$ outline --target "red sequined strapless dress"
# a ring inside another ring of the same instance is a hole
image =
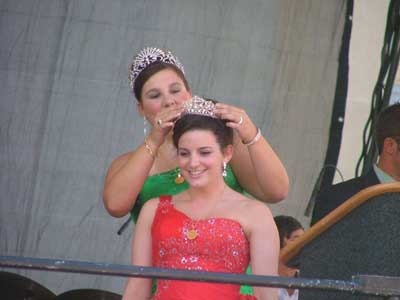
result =
[[[164,268],[235,273],[244,273],[250,258],[249,243],[241,226],[237,221],[224,218],[211,218],[194,221],[182,212],[174,208],[171,196],[161,196],[152,226],[152,250],[153,266]],[[240,285],[168,280],[157,280],[157,291],[152,299],[159,300],[238,300]]]

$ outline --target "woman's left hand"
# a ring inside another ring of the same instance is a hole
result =
[[[280,201],[286,197],[289,189],[289,179],[285,168],[277,155],[267,141],[261,134],[255,141],[258,132],[257,128],[244,110],[240,108],[222,103],[216,103],[215,110],[215,114],[222,119],[227,120],[226,125],[236,130],[237,136],[242,142],[236,142],[233,156],[230,164],[241,186],[250,194],[258,199],[268,203],[275,203]],[[246,147],[253,144],[255,146]]]
[[[223,120],[227,121],[226,125],[236,130],[241,140],[245,143],[250,141],[254,138],[257,133],[257,128],[244,110],[240,108],[230,105],[223,103],[217,103],[215,109],[215,114]]]

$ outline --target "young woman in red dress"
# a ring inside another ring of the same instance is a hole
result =
[[[149,200],[144,205],[140,213],[135,230],[132,251],[132,261],[134,265],[217,272],[244,273],[250,261],[253,274],[277,276],[279,253],[279,236],[271,213],[267,206],[259,201],[248,198],[230,188],[224,181],[227,165],[233,154],[233,133],[231,128],[215,114],[215,106],[213,102],[204,100],[195,96],[192,100],[186,103],[182,116],[174,123],[173,142],[177,150],[178,164],[182,175],[189,185],[187,190],[174,196],[168,195]],[[152,296],[150,279],[132,278],[128,280],[123,299],[186,300],[240,300],[239,285],[169,280],[157,280],[156,293]],[[275,288],[254,288],[255,297],[260,300],[273,300],[278,296]]]

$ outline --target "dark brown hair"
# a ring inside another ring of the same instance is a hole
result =
[[[214,118],[202,115],[188,114],[177,120],[174,126],[173,135],[173,142],[176,148],[178,147],[179,140],[183,134],[189,131],[196,130],[206,130],[212,132],[215,136],[221,150],[227,146],[233,144],[233,131],[231,127],[226,126],[225,121],[218,118]]]
[[[304,229],[300,222],[296,219],[294,217],[283,215],[282,215],[274,217],[275,224],[276,223],[279,234],[280,242],[280,248],[283,248],[284,244],[283,245],[284,239],[285,238],[289,238],[291,234],[295,231],[299,229]]]
[[[376,141],[379,153],[380,155],[383,149],[384,140],[389,137],[394,138],[399,144],[400,138],[400,102],[387,107],[379,114],[375,129],[375,133]]]

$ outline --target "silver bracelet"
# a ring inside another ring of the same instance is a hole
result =
[[[257,132],[254,138],[248,142],[247,143],[243,141],[242,142],[244,145],[248,147],[252,145],[258,141],[261,137],[261,132],[260,128],[257,128]]]

